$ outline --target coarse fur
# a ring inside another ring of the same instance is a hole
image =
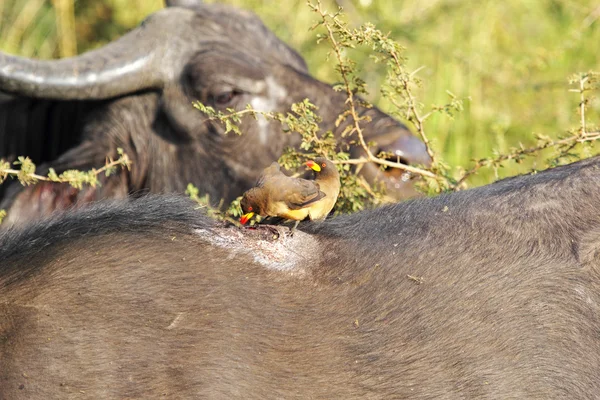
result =
[[[105,47],[69,60],[61,60],[44,64],[54,68],[56,76],[39,77],[40,91],[25,94],[14,88],[20,78],[22,62],[0,53],[0,75],[0,91],[12,91],[12,96],[0,95],[0,158],[14,159],[18,156],[29,156],[41,166],[38,172],[45,173],[52,167],[59,173],[72,168],[86,170],[103,166],[107,157],[117,159],[117,148],[122,148],[132,160],[132,169],[102,179],[102,186],[75,192],[66,184],[42,183],[24,188],[16,182],[7,189],[0,188],[0,207],[9,210],[5,224],[25,222],[74,205],[102,198],[123,198],[131,194],[184,192],[190,182],[217,205],[222,198],[226,205],[251,187],[264,168],[281,155],[286,147],[299,147],[300,135],[285,134],[280,123],[245,115],[240,124],[242,135],[226,134],[223,124],[209,118],[191,105],[196,100],[226,114],[230,108],[241,111],[249,104],[258,111],[288,112],[293,103],[309,99],[318,106],[318,113],[323,119],[320,127],[323,132],[330,130],[338,134],[341,147],[348,150],[348,142],[340,136],[346,124],[336,127],[336,117],[346,109],[345,96],[326,84],[311,77],[301,56],[281,41],[252,13],[218,4],[199,4],[193,2],[174,2],[188,8],[172,7],[155,13],[135,30]],[[98,83],[77,91],[66,83],[57,87],[78,100],[64,101],[50,89],[47,95],[60,98],[53,100],[44,97],[46,85],[55,80],[70,82],[75,79],[69,71],[98,68],[91,76],[96,80],[110,69],[103,64],[117,65],[127,71],[145,58],[128,61],[125,57],[146,47],[162,49],[152,70],[144,72],[148,82],[160,75],[163,81],[153,87],[128,92],[96,99],[91,95],[103,88]],[[423,144],[400,123],[376,108],[359,107],[359,114],[369,116],[371,122],[363,127],[365,139],[376,142],[381,151],[402,152],[404,162],[428,163],[428,157]],[[416,195],[411,183],[383,174],[374,165],[366,167],[370,180],[380,179],[389,183],[391,192],[407,198]],[[351,151],[357,156],[361,150],[356,146]],[[28,91],[31,85],[22,85],[22,91]],[[62,67],[66,62],[81,63]],[[29,59],[23,68],[35,61]]]
[[[268,245],[236,227],[225,227],[195,213],[187,201],[164,197],[147,197],[123,205],[101,205],[9,232],[0,237],[0,313],[7,317],[0,319],[0,399],[88,398],[275,398],[414,399],[467,398],[490,399],[519,398],[535,399],[596,398],[600,392],[600,281],[598,252],[600,235],[600,157],[543,172],[509,179],[488,186],[428,199],[420,199],[315,223],[304,223],[292,238],[281,238]],[[260,246],[278,248],[282,260],[294,260],[284,269],[253,255]]]

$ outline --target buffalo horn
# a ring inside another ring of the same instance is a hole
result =
[[[145,20],[140,26],[117,40],[99,49],[74,57],[57,60],[37,60],[10,55],[0,52],[0,91],[29,97],[65,100],[106,99],[145,89],[161,88],[163,84],[179,72],[174,70],[184,64],[183,57],[189,57],[189,41],[195,39],[185,32],[186,27],[193,26],[194,11],[181,8],[172,8],[158,11]]]

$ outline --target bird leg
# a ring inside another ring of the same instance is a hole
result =
[[[245,229],[252,229],[256,230],[259,235],[263,236],[267,235],[270,237],[263,237],[263,239],[272,240],[276,240],[280,238],[285,236],[285,232],[281,230],[280,226],[260,223],[261,224],[257,224],[252,228],[249,227]],[[286,229],[283,226],[282,229]]]
[[[297,220],[292,228],[290,232],[290,237],[292,237],[295,231],[295,230],[299,224],[300,222],[301,221]]]
[[[262,225],[265,227],[270,231],[273,233],[273,239],[278,239],[282,236],[282,232],[280,232],[277,226],[269,225]]]

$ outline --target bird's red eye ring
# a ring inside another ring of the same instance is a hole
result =
[[[322,167],[325,168],[326,167],[326,163],[322,163]]]
[[[251,207],[252,206],[248,207],[248,211],[252,211],[254,209]]]

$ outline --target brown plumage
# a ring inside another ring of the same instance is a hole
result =
[[[324,219],[332,209],[337,199],[340,187],[339,175],[335,166],[329,160],[322,158],[318,158],[305,164],[316,172],[316,180],[288,177],[280,171],[280,166],[275,162],[265,169],[256,186],[245,193],[241,201],[241,207],[244,214],[240,220],[243,225],[255,215],[278,217],[297,221],[295,228],[298,222],[307,218],[313,220]]]
[[[315,177],[314,182],[318,185],[320,189],[326,195],[320,200],[310,205],[309,215],[311,220],[321,220],[326,218],[333,208],[339,195],[340,189],[340,178],[339,173],[335,165],[329,160],[323,157],[319,157],[305,163],[314,171]]]

